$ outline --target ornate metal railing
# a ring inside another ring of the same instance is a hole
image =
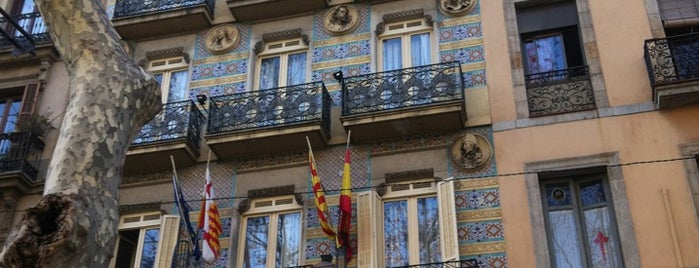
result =
[[[184,139],[186,144],[196,152],[199,152],[199,142],[201,135],[201,130],[204,117],[194,102],[190,100],[164,104],[163,109],[153,119],[143,126],[141,130],[132,143],[132,146],[171,141],[180,139]]]
[[[214,6],[215,0],[117,0],[115,4],[113,18],[117,19],[118,18],[141,15],[149,13],[154,13],[182,9],[191,8],[199,6],[206,6],[209,14],[213,15]]]
[[[344,116],[399,109],[407,107],[422,106],[463,99],[463,90],[464,86],[461,68],[459,62],[449,62],[403,69],[350,77],[342,79],[342,115]]]
[[[23,172],[31,180],[35,182],[37,178],[40,161],[44,146],[43,141],[35,135],[29,132],[16,132],[14,133],[4,133],[0,134],[0,173]]]
[[[17,15],[12,17],[22,29],[29,33],[36,44],[49,42],[51,41],[45,24],[39,12],[34,12],[32,13],[28,13]],[[19,33],[12,25],[3,18],[0,17],[0,27],[7,29],[7,32],[19,43],[23,43],[28,42],[26,38]],[[12,46],[11,42],[0,35],[0,48]]]
[[[478,263],[476,259],[467,259],[465,260],[454,260],[441,262],[422,264],[402,266],[392,267],[390,268],[462,268],[466,267],[469,268],[479,268]]]
[[[656,86],[676,82],[699,79],[699,33],[693,33],[679,36],[646,40],[644,47],[645,51],[644,55],[648,72],[652,86]]]
[[[525,75],[525,81],[529,111],[530,117],[549,115],[594,109],[596,108],[593,89],[589,73],[587,66],[580,66],[567,69],[548,72]]]
[[[323,129],[327,134],[330,128],[330,114],[331,98],[322,82],[314,82],[312,83],[255,91],[212,97],[210,103],[210,111],[207,134],[212,134],[253,129],[258,128],[273,127],[313,122],[318,121]]]

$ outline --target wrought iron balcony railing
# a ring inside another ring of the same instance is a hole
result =
[[[422,66],[349,77],[342,79],[342,116],[392,110],[408,107],[422,106],[463,99],[463,90],[464,86],[461,68],[459,62],[449,62]]]
[[[204,117],[194,102],[190,100],[164,104],[162,111],[147,123],[143,127],[132,143],[132,146],[172,141],[180,139],[184,139],[185,143],[196,152],[198,152],[202,125]]]
[[[15,172],[23,172],[32,182],[36,182],[42,153],[45,145],[41,139],[29,132],[16,132],[14,133],[4,133],[0,134],[0,174]]]
[[[199,6],[205,6],[210,15],[213,15],[214,6],[215,0],[117,0],[115,4],[113,18],[115,19],[127,17],[168,11],[191,8]]]
[[[665,84],[699,79],[699,33],[693,33],[679,36],[646,40],[644,47],[645,50],[644,55],[648,72],[653,87]]]
[[[39,12],[35,12],[31,13],[27,13],[18,15],[12,17],[22,29],[29,33],[36,44],[41,43],[46,43],[51,41],[45,24]],[[24,43],[28,42],[24,36],[23,36],[8,22],[4,18],[0,17],[0,27],[7,29],[7,33],[13,36],[13,37],[17,43]],[[10,41],[0,36],[0,48],[12,46]]]
[[[542,116],[587,110],[596,109],[593,90],[587,66],[582,66],[548,72],[525,75],[525,81],[529,111],[530,117]]]
[[[212,97],[210,103],[210,113],[208,125],[208,134],[215,134],[260,128],[283,126],[313,122],[320,122],[321,128],[328,133],[330,126],[330,113],[331,99],[323,82],[315,82],[305,84],[255,91]]]
[[[422,264],[402,266],[394,267],[390,268],[479,268],[478,263],[476,259],[467,259],[465,260],[454,260],[441,262]],[[299,265],[301,266],[285,267],[286,268],[310,268],[314,265]]]

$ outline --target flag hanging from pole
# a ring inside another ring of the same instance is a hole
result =
[[[197,238],[197,234],[194,230],[191,224],[189,216],[190,208],[186,202],[180,185],[179,185],[177,176],[175,171],[173,175],[173,184],[175,203],[177,207],[181,217],[194,247],[193,255],[197,259],[199,259],[201,255]]]
[[[351,206],[351,187],[350,164],[350,150],[348,145],[345,154],[345,158],[343,172],[341,192],[339,204],[340,212],[340,219],[338,223],[338,245],[344,247],[345,253],[345,261],[346,263],[350,261],[352,257],[352,248],[350,239],[351,221],[352,215]]]
[[[208,164],[207,163],[206,176],[206,182],[204,194],[205,199],[202,204],[202,209],[200,212],[198,227],[203,230],[202,257],[207,263],[211,263],[215,262],[219,255],[220,250],[219,237],[222,231],[222,229],[216,204],[214,200],[215,195],[212,183]]]
[[[307,140],[309,148],[309,161],[310,169],[312,177],[312,186],[315,199],[314,200],[317,210],[318,216],[322,231],[331,239],[334,240],[336,239],[336,233],[328,221],[328,207],[325,198],[324,194],[324,190],[317,172],[316,165],[313,154],[311,146],[309,141]]]

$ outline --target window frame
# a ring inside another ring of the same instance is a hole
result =
[[[394,70],[397,70],[421,66],[423,65],[413,65],[412,60],[410,38],[411,36],[425,33],[429,33],[429,38],[430,52],[429,56],[430,62],[425,65],[434,64],[436,55],[435,39],[434,28],[430,25],[428,20],[424,18],[419,19],[405,20],[393,23],[389,23],[384,26],[384,31],[378,36],[378,40],[376,44],[377,48],[377,69],[379,72],[384,71],[384,52],[383,43],[385,40],[399,38],[401,39],[401,67]],[[420,22],[421,26],[408,26],[412,23],[415,23]],[[396,29],[391,29],[401,24],[403,27]]]
[[[288,214],[299,213],[300,218],[299,227],[299,256],[298,265],[302,265],[305,258],[303,249],[304,247],[304,219],[303,206],[298,204],[293,195],[280,196],[265,198],[258,198],[250,200],[250,209],[241,214],[240,221],[238,245],[238,257],[235,263],[237,267],[244,267],[244,262],[247,227],[247,219],[251,217],[269,216],[267,248],[267,252],[274,252],[277,240],[277,221],[279,214]],[[291,199],[291,203],[278,205],[274,204],[269,206],[260,207],[256,207],[256,204],[270,202],[274,201]],[[275,254],[267,254],[266,265],[274,264],[276,260]]]
[[[187,96],[189,92],[189,81],[190,77],[189,68],[189,64],[183,56],[179,56],[175,57],[171,57],[151,60],[148,63],[148,71],[152,72],[154,76],[162,74],[161,82],[159,88],[161,91],[161,103],[166,104],[170,102],[184,101],[190,99],[186,97],[182,100],[174,100],[172,101],[168,100],[170,89],[170,84],[169,82],[173,73],[182,71],[186,71],[185,86],[185,96]]]
[[[277,87],[273,88],[279,88],[294,85],[287,85],[288,71],[288,59],[290,55],[297,54],[304,52],[306,55],[306,60],[304,70],[304,82],[300,84],[306,83],[309,79],[310,70],[309,66],[310,62],[309,47],[301,37],[294,38],[271,42],[264,44],[265,49],[256,56],[256,63],[253,81],[253,88],[260,90],[274,89],[272,88],[261,89],[260,86],[262,60],[270,58],[279,57],[279,75],[277,78]],[[292,43],[299,42],[296,44]]]
[[[117,234],[122,231],[139,230],[138,240],[134,259],[132,264],[135,267],[139,267],[141,262],[145,236],[145,231],[153,229],[158,229],[158,243],[155,258],[154,267],[158,267],[159,261],[161,257],[164,236],[164,232],[162,224],[163,222],[163,215],[159,212],[145,212],[141,213],[137,213],[124,215],[120,216],[118,227]],[[111,259],[109,267],[115,267],[118,255],[119,245],[121,240],[118,236],[117,239],[114,250],[114,258]],[[139,216],[139,221],[127,222],[128,219],[132,219]],[[153,219],[147,218],[154,216],[157,215],[158,219]]]

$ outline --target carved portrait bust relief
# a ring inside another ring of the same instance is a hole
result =
[[[329,34],[334,35],[340,35],[350,31],[354,29],[358,23],[359,15],[358,11],[352,6],[348,5],[339,5],[332,8],[326,13],[323,20],[324,24],[324,28]]]
[[[440,0],[439,7],[442,12],[446,15],[451,16],[461,16],[471,11],[476,4],[478,0]]]
[[[224,53],[234,48],[237,44],[239,40],[239,34],[238,30],[235,26],[228,24],[222,24],[215,27],[211,29],[206,33],[204,43],[207,50],[214,54]]]
[[[452,161],[457,168],[466,171],[472,171],[486,165],[492,157],[492,147],[490,143],[486,138],[479,134],[468,133],[468,134],[458,138],[451,147],[450,155]]]

